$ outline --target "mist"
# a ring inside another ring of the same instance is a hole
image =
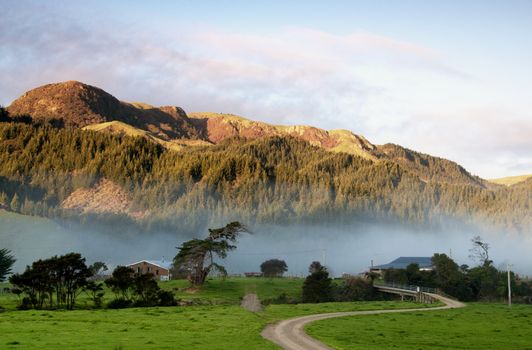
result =
[[[378,265],[387,263],[401,256],[431,256],[435,253],[444,253],[451,256],[459,265],[466,264],[472,267],[479,263],[470,258],[471,238],[477,234],[490,244],[490,257],[498,269],[506,269],[506,263],[513,264],[513,270],[522,275],[532,275],[532,235],[500,232],[483,232],[474,229],[452,230],[423,230],[372,224],[354,224],[350,226],[333,227],[327,226],[263,227],[256,230],[253,235],[244,236],[240,239],[237,250],[231,253],[225,262],[229,271],[240,273],[247,271],[260,271],[260,262],[272,258],[278,258],[287,261],[289,275],[304,276],[308,274],[308,266],[312,261],[317,260],[325,264],[334,276],[340,276],[345,273],[355,274],[367,271],[371,264]]]
[[[431,256],[435,253],[444,253],[451,256],[458,264],[477,265],[468,257],[472,236],[479,235],[490,244],[490,257],[497,268],[506,269],[506,263],[513,264],[513,270],[522,275],[532,275],[532,233],[509,233],[494,231],[488,232],[473,228],[453,229],[424,229],[387,224],[366,224],[355,223],[351,225],[335,226],[329,225],[298,225],[284,226],[262,225],[250,228],[253,233],[241,235],[236,247],[222,263],[230,274],[241,274],[245,272],[259,272],[261,263],[267,259],[276,258],[285,260],[288,266],[287,276],[306,276],[310,262],[317,260],[326,265],[334,276],[340,276],[345,273],[356,274],[367,270],[371,264],[378,265],[387,263],[400,256]],[[27,217],[23,220],[10,217],[0,219],[0,246],[11,250],[17,259],[13,271],[20,272],[35,260],[70,252],[78,252],[87,258],[87,262],[104,261],[110,268],[143,260],[162,260],[171,261],[177,252],[177,247],[191,236],[165,232],[123,232],[120,228],[104,229],[95,224],[82,226],[65,226],[46,219]],[[199,238],[207,236],[206,231]]]

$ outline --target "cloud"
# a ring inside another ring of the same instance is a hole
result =
[[[79,16],[75,11],[62,10],[48,4],[34,5],[23,4],[7,8],[0,25],[0,72],[4,81],[0,88],[0,103],[6,104],[28,89],[48,82],[76,79],[101,87],[123,100],[142,101],[157,105],[176,104],[190,111],[228,112],[275,123],[316,125],[325,128],[346,128],[362,134],[377,143],[393,142],[462,162],[474,172],[487,177],[497,173],[512,172],[511,163],[529,164],[528,150],[532,149],[529,117],[518,114],[522,109],[501,107],[486,96],[498,98],[472,75],[448,63],[445,53],[413,43],[362,31],[339,35],[314,29],[293,27],[281,29],[268,34],[234,33],[218,28],[180,25],[162,30],[155,25],[141,25],[94,15]],[[486,153],[493,159],[505,159],[496,164],[485,165]]]

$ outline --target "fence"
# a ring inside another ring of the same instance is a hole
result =
[[[392,283],[387,283],[383,282],[375,281],[373,285],[377,287],[392,288],[412,291],[419,292],[423,292],[439,294],[439,290],[435,288],[419,286],[412,285],[408,285]]]

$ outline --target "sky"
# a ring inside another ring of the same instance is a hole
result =
[[[532,1],[289,1],[52,1],[0,0],[2,19],[0,23],[0,104],[7,105],[27,90],[51,82],[77,80],[100,87],[121,100],[145,102],[154,105],[178,105],[189,111],[208,111],[229,113],[276,124],[311,125],[327,129],[348,129],[367,138],[375,144],[393,143],[458,162],[475,175],[492,178],[532,173]]]

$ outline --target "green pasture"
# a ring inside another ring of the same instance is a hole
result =
[[[310,335],[329,345],[335,349],[343,350],[352,349],[378,350],[393,349],[491,349],[518,350],[532,349],[532,305],[515,305],[510,309],[504,304],[491,304],[473,303],[464,308],[458,309],[392,314],[370,315],[337,318],[319,321],[307,325],[306,330]]]
[[[259,333],[269,323],[295,316],[326,312],[413,307],[413,303],[391,302],[359,302],[357,303],[338,303],[283,305],[270,305],[262,312],[252,313],[236,305],[215,305],[211,306],[135,308],[116,310],[105,309],[97,310],[47,311],[34,310],[24,311],[9,311],[0,313],[0,349],[17,349],[131,349],[277,349],[277,347],[262,338]]]
[[[181,280],[161,282],[161,287],[165,289],[171,289],[175,291],[176,297],[185,300],[196,300],[219,304],[232,304],[239,303],[242,297],[248,293],[256,293],[261,300],[276,298],[283,293],[292,298],[300,298],[304,279],[300,278],[261,278],[254,277],[250,278],[240,277],[233,277],[225,279],[217,278],[209,279],[200,290],[188,289],[188,281]]]
[[[52,311],[38,310],[16,311],[17,297],[11,294],[0,293],[0,305],[5,309],[0,314],[0,349],[227,349],[278,349],[273,345],[261,338],[260,331],[268,324],[284,319],[311,314],[331,312],[421,307],[424,305],[394,301],[330,303],[314,304],[271,304],[258,314],[250,312],[238,306],[242,297],[247,293],[257,293],[262,300],[278,297],[282,293],[295,298],[300,296],[302,279],[233,278],[208,280],[205,286],[198,290],[190,290],[186,281],[161,282],[161,287],[175,292],[178,299],[197,302],[194,306],[135,308],[117,310],[105,309],[91,309],[90,299],[82,294],[79,299],[79,309],[72,311],[58,310]],[[318,321],[307,326],[307,332],[336,349],[532,349],[532,306],[516,305],[511,309],[501,304],[480,304],[476,303],[462,309],[415,312],[410,313],[355,316]],[[107,301],[114,297],[108,289],[105,296]],[[4,282],[0,288],[9,286]]]
[[[175,291],[178,298],[190,300],[194,298],[204,305],[194,306],[135,308],[117,310],[105,309],[82,309],[90,306],[90,302],[86,296],[80,296],[80,309],[72,311],[58,310],[54,311],[36,310],[16,311],[17,297],[11,294],[0,294],[0,304],[7,310],[0,313],[0,349],[68,349],[72,348],[81,349],[277,349],[274,345],[262,339],[260,332],[268,324],[282,319],[303,315],[328,312],[412,307],[417,304],[398,302],[362,302],[283,305],[269,305],[263,312],[253,313],[239,307],[240,300],[244,294],[252,292],[257,293],[261,299],[274,298],[282,293],[297,298],[301,292],[302,279],[233,278],[225,279],[211,279],[201,290],[189,290],[187,281],[176,281],[162,282],[161,287]],[[108,301],[113,297],[111,291],[106,291]],[[8,285],[2,283],[1,288]]]

